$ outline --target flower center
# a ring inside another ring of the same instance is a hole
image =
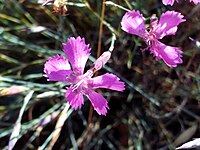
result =
[[[72,87],[72,91],[79,90],[80,90],[80,92],[85,90],[86,88],[87,90],[88,79],[92,77],[93,76],[93,72],[90,70],[88,70],[85,74],[80,76],[76,77],[76,81],[75,79],[76,82],[74,82]]]
[[[156,37],[156,35],[152,32],[151,31],[146,35],[145,39],[146,45],[147,43],[148,48],[152,46],[152,42]]]

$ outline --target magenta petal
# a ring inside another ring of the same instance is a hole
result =
[[[141,15],[139,11],[132,10],[134,11],[132,11],[125,13],[125,14],[122,19],[121,24],[122,31],[123,30],[128,33],[137,35],[143,38],[144,38],[147,31],[146,30],[144,22],[144,17],[143,19],[142,13]]]
[[[77,72],[79,74],[83,74],[84,68],[90,54],[90,50],[89,45],[86,45],[85,43],[85,39],[80,37],[74,38],[73,36],[71,39],[70,37],[65,45],[63,42],[64,53],[65,51],[66,56],[70,63],[72,67],[73,71]]]
[[[51,81],[59,81],[66,82],[66,76],[70,74],[71,74],[72,71],[71,70],[70,66],[68,62],[63,56],[57,55],[53,57],[50,57],[46,63],[44,65],[44,73],[46,73],[46,75],[49,79]]]
[[[114,90],[119,91],[123,91],[125,88],[125,86],[124,82],[118,81],[120,80],[116,75],[107,73],[106,74],[92,78],[88,80],[88,87],[91,88],[95,89],[98,88],[105,88]]]
[[[90,69],[91,71],[92,69],[93,73],[101,69],[107,62],[110,58],[111,56],[111,52],[109,51],[104,52],[96,61],[95,61]]]
[[[163,60],[168,66],[172,67],[176,67],[178,65],[176,64],[181,64],[182,62],[182,58],[181,60],[182,54],[181,56],[182,52],[183,51],[181,51],[176,47],[169,46],[165,45],[162,43],[156,40],[157,41],[153,41],[152,46],[150,49],[151,53],[153,53],[156,58],[159,59],[163,59]]]
[[[165,5],[171,5],[172,6],[174,4],[175,0],[162,0],[162,3]],[[179,1],[177,0],[176,0],[177,2]]]
[[[181,23],[185,21],[185,19],[182,19],[184,16],[177,12],[173,11],[168,11],[164,13],[163,13],[160,18],[160,20],[157,26],[153,31],[156,36],[157,39],[162,39],[164,36],[169,35],[174,35],[176,32],[178,27],[177,26]]]
[[[190,2],[194,2],[194,3],[196,6],[199,2],[200,4],[200,0],[190,0]]]
[[[73,91],[71,90],[73,89],[69,88],[67,90],[67,94],[66,92],[65,96],[67,100],[73,109],[74,108],[76,111],[79,107],[79,110],[82,106],[84,102],[84,100],[83,95],[79,92],[75,91],[77,90]]]
[[[59,70],[59,71],[48,73],[50,74],[46,74],[48,78],[48,81],[57,81],[64,82],[68,82],[67,78],[66,77],[73,72],[70,70],[69,71],[65,70]]]
[[[107,111],[107,109],[109,109],[107,100],[100,94],[92,90],[88,90],[88,93],[86,95],[91,102],[94,108],[99,115],[106,115]]]

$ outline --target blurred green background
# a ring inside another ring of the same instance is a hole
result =
[[[102,53],[109,49],[113,31],[116,36],[115,46],[111,58],[104,68],[98,73],[112,72],[119,76],[126,84],[126,89],[123,93],[107,90],[101,90],[101,92],[108,101],[110,109],[106,117],[99,116],[95,111],[92,118],[92,124],[88,127],[88,118],[90,103],[87,99],[81,110],[75,111],[68,107],[64,96],[66,84],[57,82],[47,82],[47,80],[43,75],[44,62],[50,57],[58,53],[62,54],[62,43],[66,41],[69,37],[75,37],[79,36],[84,37],[92,49],[92,56],[88,62],[86,68],[89,68],[97,55],[97,49],[102,1],[98,0],[69,0],[67,5],[68,11],[66,16],[52,15],[52,4],[43,6],[36,0],[0,0],[0,149],[7,149],[9,139],[15,125],[21,125],[19,134],[10,141],[16,143],[13,149],[92,149],[96,150],[103,149],[121,150],[125,149],[148,150],[161,150],[174,149],[179,145],[191,139],[200,137],[199,123],[200,119],[200,63],[200,47],[198,41],[200,41],[200,5],[195,5],[187,1],[183,1],[173,6],[164,6],[160,0],[114,0],[106,5],[102,41]],[[174,68],[169,67],[161,61],[157,61],[148,51],[141,52],[141,48],[145,48],[146,46],[143,40],[137,36],[128,34],[121,30],[120,22],[125,12],[120,6],[132,10],[139,10],[147,19],[146,23],[149,24],[149,19],[154,13],[158,16],[167,10],[175,10],[181,12],[187,21],[180,25],[176,35],[166,37],[161,41],[167,45],[179,47],[183,52],[183,63]],[[63,121],[60,125],[61,133],[57,133],[57,139],[55,139],[55,126],[59,124],[58,117]],[[42,119],[43,125],[38,124]],[[193,38],[195,41],[190,40],[189,37]],[[14,131],[18,131],[15,127]]]

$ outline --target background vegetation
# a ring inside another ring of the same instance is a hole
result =
[[[98,0],[70,0],[67,6],[68,9],[67,16],[52,15],[52,5],[42,6],[35,0],[0,0],[0,7],[0,115],[0,149],[7,149],[11,134],[21,125],[19,135],[10,140],[12,145],[13,139],[16,143],[14,149],[86,149],[134,149],[138,150],[145,149],[149,150],[154,149],[164,150],[169,149],[173,149],[182,143],[190,139],[200,137],[199,123],[200,119],[200,106],[199,102],[200,98],[200,47],[198,41],[200,41],[200,5],[195,5],[187,1],[183,1],[173,6],[164,6],[160,0],[112,0],[117,6],[113,4],[106,5],[102,41],[102,47],[101,52],[108,50],[112,39],[112,31],[116,36],[112,57],[105,68],[98,73],[112,72],[119,76],[126,84],[126,89],[123,93],[106,90],[101,91],[104,96],[109,102],[110,109],[106,117],[100,116],[95,112],[93,113],[92,122],[88,127],[88,118],[90,103],[87,99],[81,110],[75,111],[68,107],[64,96],[65,92],[65,84],[61,83],[49,82],[43,76],[43,68],[44,63],[49,57],[62,52],[62,42],[66,42],[66,38],[79,36],[86,38],[86,43],[90,43],[92,50],[92,56],[87,64],[88,69],[97,55],[97,48],[102,1]],[[147,19],[147,25],[149,22],[149,18],[153,14],[160,16],[161,13],[172,9],[180,12],[184,15],[187,21],[181,24],[176,35],[166,37],[161,41],[168,45],[180,47],[183,52],[183,64],[179,65],[175,68],[170,68],[161,61],[157,61],[148,51],[141,53],[141,48],[147,47],[142,39],[136,36],[128,34],[121,30],[120,24],[122,17],[126,11],[120,8],[119,6],[129,9],[133,9],[140,10]],[[60,128],[62,133],[56,132],[55,126]],[[195,41],[190,40],[189,37],[195,39]],[[14,90],[19,94],[13,94]]]

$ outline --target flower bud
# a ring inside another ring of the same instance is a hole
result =
[[[91,70],[94,72],[95,72],[101,69],[107,62],[110,58],[111,56],[111,52],[109,51],[107,51],[103,53],[94,63],[90,69]]]

